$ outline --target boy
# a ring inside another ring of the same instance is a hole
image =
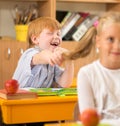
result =
[[[30,44],[30,45],[34,45],[34,47],[27,50],[24,53],[21,57],[18,63],[18,65],[13,76],[14,79],[18,80],[20,89],[21,88],[29,87],[40,88],[45,88],[53,87],[53,83],[56,82],[58,87],[68,87],[71,85],[74,73],[74,65],[72,60],[64,60],[62,54],[67,52],[69,51],[65,49],[60,47],[60,45],[62,41],[61,39],[60,26],[59,22],[49,17],[41,17],[33,21],[29,24],[28,31],[28,40]],[[59,66],[64,62],[65,66],[65,68],[64,69]]]

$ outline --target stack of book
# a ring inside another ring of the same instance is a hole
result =
[[[23,99],[28,99],[37,98],[38,97],[37,93],[29,91],[23,89],[19,89],[16,93],[12,94],[6,93],[8,92],[4,89],[0,89],[0,97],[4,99],[11,100],[15,100],[20,99],[18,100]]]
[[[91,13],[81,12],[73,12],[67,11],[69,12],[65,11],[64,12],[62,11],[57,11],[57,20],[61,23],[61,27],[62,39],[65,40],[69,40],[80,41],[80,40],[88,30],[94,23],[97,19],[98,21],[98,16],[94,15],[89,14]],[[62,13],[65,15],[62,15],[61,20],[60,17],[61,15],[59,14]]]
[[[0,89],[0,98],[6,99],[9,100],[16,100],[25,99],[29,99],[36,98],[42,96],[66,96],[77,95],[77,88],[22,88],[24,89],[19,89],[16,93],[12,94],[6,93],[8,92],[4,89]]]

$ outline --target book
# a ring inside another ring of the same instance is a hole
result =
[[[63,40],[73,40],[72,37],[73,33],[77,30],[79,26],[85,19],[86,18],[91,14],[88,13],[80,12],[80,14],[81,16],[73,26],[63,38]]]
[[[77,88],[31,88],[33,89],[28,89],[31,91],[37,93],[38,96],[66,96],[73,95],[77,95]]]
[[[18,100],[22,99],[26,99],[37,98],[37,93],[25,90],[21,89],[20,89],[14,94],[8,94],[6,90],[4,89],[0,89],[0,97],[4,99],[11,100],[15,100],[20,99]]]
[[[73,12],[68,11],[67,13],[61,22],[61,27],[63,27],[67,21],[73,13]]]
[[[68,11],[63,11],[57,10],[56,13],[56,19],[61,23],[65,17],[67,15]]]
[[[68,17],[65,22],[61,22],[61,33],[62,33],[68,24],[75,15],[75,13],[73,12],[68,12],[70,13]],[[65,24],[62,24],[63,23]],[[61,36],[62,36],[62,35],[61,34]]]
[[[72,27],[77,21],[80,17],[81,17],[79,13],[73,13],[72,17],[71,18],[67,24],[66,25],[66,26],[61,29],[62,37],[63,38]]]
[[[87,31],[93,24],[98,18],[98,16],[92,16],[94,15],[90,16],[84,20],[78,28],[76,32],[72,35],[73,40],[78,41],[80,40]]]

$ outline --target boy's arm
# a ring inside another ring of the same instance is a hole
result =
[[[46,49],[41,51],[41,52],[38,53],[34,55],[31,62],[31,66],[37,65],[40,64],[50,64],[51,66],[58,65],[60,66],[61,65],[63,61],[62,54],[65,50],[66,51],[67,50],[60,47],[57,47],[54,52],[51,51]]]
[[[49,64],[53,66],[54,65],[55,65],[54,61],[52,60],[53,54],[51,51],[47,50],[42,50],[42,51],[34,55],[32,59],[31,64],[32,66],[40,64]]]
[[[63,73],[58,81],[59,85],[62,87],[70,87],[72,83],[74,75],[74,64],[72,60],[66,60],[65,63],[65,69]]]

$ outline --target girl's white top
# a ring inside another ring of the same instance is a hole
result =
[[[110,118],[113,119],[120,118],[120,69],[112,70],[113,69],[108,69],[101,65],[101,63],[97,60],[90,64],[81,68],[78,73],[78,78],[77,82],[78,90],[78,95],[80,112],[87,108],[96,108],[102,116],[102,117],[106,119]]]

